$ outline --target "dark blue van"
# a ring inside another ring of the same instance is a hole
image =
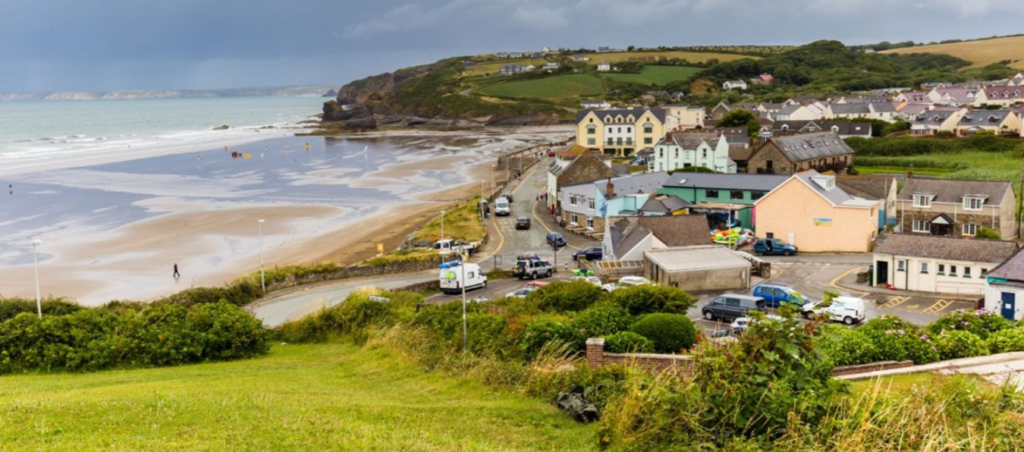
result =
[[[769,284],[762,284],[754,287],[753,295],[764,299],[767,306],[778,307],[784,304],[793,303],[800,307],[811,302],[808,298],[799,294],[794,290],[785,286]]]

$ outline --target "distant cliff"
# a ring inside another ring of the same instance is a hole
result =
[[[297,96],[320,97],[333,87],[325,85],[309,85],[311,86],[257,87],[205,90],[126,90],[103,92],[22,92],[0,93],[0,102],[9,101],[82,101],[105,100],[138,100],[161,99],[212,98],[264,97],[271,96]]]

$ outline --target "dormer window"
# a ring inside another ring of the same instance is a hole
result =
[[[932,206],[932,195],[914,195],[914,207],[918,207],[929,208]]]
[[[984,201],[982,198],[970,197],[965,197],[963,200],[963,206],[964,210],[977,211],[983,210],[982,209]]]
[[[831,127],[832,132],[838,133],[839,131],[839,127],[834,125],[834,126]]]
[[[816,176],[812,176],[811,180],[822,188],[826,190],[832,190],[835,186],[835,178],[832,176],[825,176],[820,175]]]

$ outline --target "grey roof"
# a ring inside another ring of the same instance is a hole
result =
[[[870,136],[872,128],[870,123],[866,123],[846,121],[841,120],[837,121],[810,121],[789,120],[785,121],[777,121],[772,125],[773,131],[777,132],[784,131],[790,131],[803,133],[823,131],[835,131],[838,135],[845,136]]]
[[[739,161],[748,161],[753,149],[747,144],[736,144],[730,143],[729,148],[729,159],[734,162]]]
[[[685,150],[692,150],[697,149],[702,142],[707,142],[709,146],[714,147],[717,145],[721,134],[714,132],[678,132],[670,134],[673,144]]]
[[[616,257],[621,257],[634,248],[646,237],[651,234],[670,247],[679,246],[702,245],[711,243],[708,223],[705,215],[680,215],[676,216],[657,216],[615,217],[608,220],[612,222],[610,228],[613,251]]]
[[[773,143],[783,152],[790,161],[794,162],[852,154],[855,152],[834,132],[809,133],[790,136],[774,137],[766,144]]]
[[[881,102],[877,103],[871,103],[871,108],[877,113],[896,113],[896,108],[892,103],[886,102]]]
[[[830,106],[832,113],[836,115],[867,115],[871,113],[869,105],[863,102],[859,102],[857,103],[833,104]]]
[[[901,200],[913,200],[913,194],[926,194],[935,195],[931,202],[954,203],[961,203],[966,194],[984,198],[984,205],[998,205],[1002,203],[1005,195],[1011,190],[1011,183],[1003,181],[980,181],[958,180],[926,179],[911,178],[906,180],[897,198]]]
[[[611,167],[612,171],[618,176],[626,176],[630,174],[629,165],[623,164],[613,164]]]
[[[929,122],[940,123],[948,118],[960,109],[954,108],[935,108],[935,109],[921,113],[915,119],[916,122]]]
[[[643,114],[647,111],[651,111],[658,120],[664,123],[666,119],[666,110],[659,108],[635,108],[631,109],[606,109],[598,110],[586,109],[577,111],[576,118],[577,123],[581,122],[586,116],[588,114],[592,112],[603,120],[607,115],[616,116],[621,115],[625,117],[631,114],[636,118]]]
[[[930,98],[926,95],[929,93],[923,92],[902,92],[901,94],[906,98],[908,102],[913,103],[931,103]]]
[[[998,278],[1015,281],[1024,281],[1024,254],[1019,249],[1015,254],[987,273],[985,276],[994,278]]]
[[[653,212],[671,214],[691,205],[692,204],[674,195],[661,195],[649,197],[640,210],[643,212]]]
[[[924,235],[894,234],[883,233],[876,240],[873,253],[970,262],[984,262],[998,264],[1005,261],[1017,252],[1017,245],[1012,242],[995,240],[967,239],[952,237]]]
[[[593,182],[599,192],[609,199],[620,196],[625,196],[637,194],[654,194],[667,181],[670,176],[667,172],[653,172],[614,178],[611,181],[613,185],[613,196],[608,196],[607,193],[608,180],[600,180]]]
[[[816,177],[829,178],[833,178],[836,176],[826,176],[820,175],[816,170],[809,170],[793,175],[807,183],[813,189],[833,204],[838,205],[848,204],[856,198],[845,191],[837,185],[830,189],[826,189],[814,181]]]
[[[787,180],[789,176],[783,175],[751,174],[739,173],[733,174],[699,173],[675,173],[664,183],[664,187],[687,188],[698,188],[732,190],[740,190],[771,191]]]
[[[738,253],[720,245],[703,245],[699,246],[693,246],[652,250],[648,250],[644,254],[646,258],[666,272],[680,272],[749,267],[750,262]]]
[[[997,126],[1005,120],[1010,114],[1012,110],[975,110],[963,116],[958,125],[967,126]]]
[[[789,115],[797,111],[804,106],[802,105],[789,105],[784,107],[779,110],[781,114],[788,115]]]
[[[892,186],[896,183],[894,177],[870,176],[838,176],[836,179],[836,185],[852,195],[865,199],[876,200],[881,200],[886,199]]]
[[[725,134],[727,142],[731,145],[734,144],[749,144],[750,140],[749,133],[746,127],[707,127],[703,130],[706,132],[713,132]]]

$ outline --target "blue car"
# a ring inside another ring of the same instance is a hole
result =
[[[754,252],[759,255],[783,255],[788,256],[797,254],[797,247],[780,240],[772,238],[773,239],[758,239],[754,245]]]
[[[754,287],[753,296],[763,298],[768,306],[775,307],[779,307],[784,304],[794,303],[800,308],[811,301],[791,288],[785,286],[768,284],[762,284]]]

